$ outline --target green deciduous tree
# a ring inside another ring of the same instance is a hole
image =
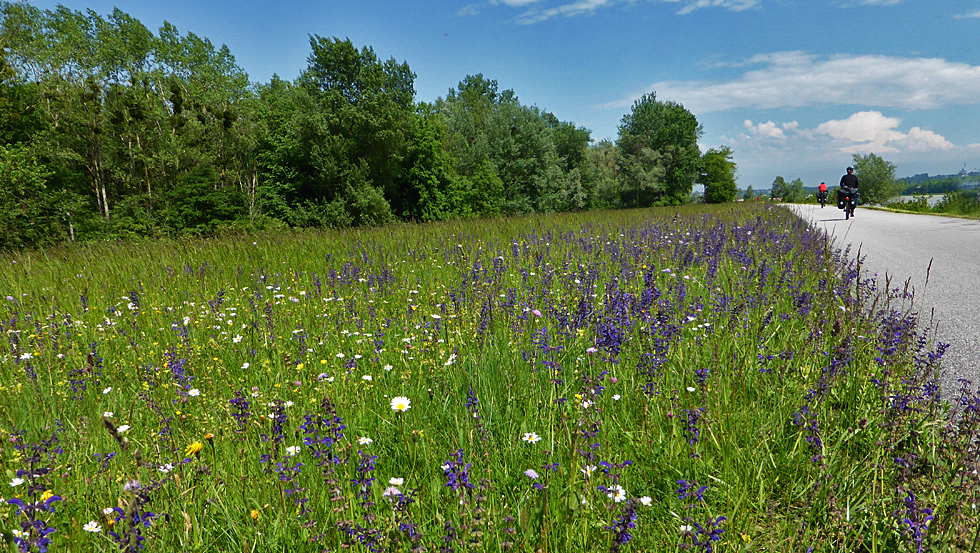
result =
[[[777,176],[772,183],[770,190],[770,199],[780,201],[789,201],[785,199],[789,196],[788,184],[782,176]]]
[[[389,199],[398,216],[404,219],[423,221],[431,221],[447,219],[468,213],[465,197],[468,191],[456,174],[453,159],[445,147],[445,128],[438,119],[419,117],[416,121],[416,128],[413,138],[413,143],[408,158],[407,186],[395,191]]]
[[[432,107],[433,115],[442,119],[447,129],[447,148],[455,158],[457,171],[476,187],[478,182],[487,182],[488,175],[486,164],[490,163],[495,176],[488,181],[503,184],[502,197],[496,202],[479,201],[480,205],[493,207],[503,213],[526,213],[564,209],[577,195],[578,182],[566,178],[568,172],[563,169],[581,162],[583,139],[587,142],[587,131],[562,123],[555,117],[537,108],[522,105],[512,90],[499,91],[497,82],[478,75],[470,75],[462,81],[443,98],[438,99]],[[483,214],[476,205],[470,206],[474,213]],[[484,198],[482,190],[470,198]]]
[[[901,187],[895,177],[896,166],[872,153],[862,156],[857,154],[853,154],[853,163],[855,174],[858,178],[862,203],[882,203],[899,194]]]
[[[618,172],[620,205],[626,207],[646,207],[668,203],[667,193],[665,184],[666,170],[665,164],[659,151],[645,147],[635,151],[630,155],[619,154],[617,168]]]
[[[241,188],[245,173],[240,162],[249,156],[240,154],[250,148],[246,134],[235,132],[238,110],[250,94],[247,75],[237,66],[227,47],[216,48],[209,41],[190,34],[182,36],[166,22],[157,36],[135,19],[117,9],[105,18],[90,10],[83,13],[60,6],[53,10],[40,10],[22,3],[0,3],[0,37],[18,85],[36,87],[31,111],[41,123],[30,139],[49,161],[57,186],[47,187],[51,194],[64,192],[89,196],[91,207],[82,210],[101,217],[101,225],[82,225],[86,232],[127,235],[182,231],[157,217],[168,210],[168,201],[181,195],[173,193],[183,175],[204,165],[212,165],[213,188]]]
[[[62,218],[53,203],[53,198],[45,193],[45,184],[50,172],[38,159],[30,147],[25,145],[15,145],[7,146],[0,143],[0,250],[43,247],[57,241],[61,233],[58,227]]]
[[[636,206],[684,204],[688,199],[698,174],[701,154],[696,142],[704,132],[694,115],[680,104],[670,101],[658,101],[654,93],[649,93],[635,101],[629,114],[624,116],[620,125],[617,145],[619,149],[620,175],[623,180],[622,193],[630,196]]]
[[[560,167],[564,172],[568,173],[580,167],[584,162],[589,145],[591,132],[587,128],[577,126],[573,123],[560,121],[555,115],[543,111],[541,115],[544,121],[552,130],[552,137]]]
[[[301,164],[307,169],[303,184],[293,188],[300,202],[315,205],[333,205],[331,209],[318,211],[323,214],[336,213],[339,208],[355,210],[332,220],[323,220],[320,224],[339,225],[349,220],[356,224],[362,221],[383,222],[390,218],[392,211],[385,197],[397,195],[399,188],[406,185],[407,171],[405,161],[411,149],[416,128],[414,106],[414,75],[406,63],[399,63],[392,59],[381,61],[370,47],[357,48],[348,40],[311,36],[308,66],[297,81],[307,98],[297,104],[297,121],[294,128],[299,137]]]
[[[698,182],[705,187],[704,196],[705,203],[720,203],[733,201],[737,194],[737,187],[735,181],[736,165],[732,159],[733,154],[730,148],[724,146],[719,149],[709,149],[702,158],[701,170]]]
[[[620,207],[620,181],[618,175],[618,148],[611,142],[603,140],[589,146],[583,166],[583,184],[587,191],[589,200],[588,207],[594,209],[608,209]]]
[[[773,182],[770,194],[771,199],[777,200],[788,203],[798,203],[803,201],[805,197],[802,180],[798,178],[788,183],[785,180],[782,176],[777,176]]]

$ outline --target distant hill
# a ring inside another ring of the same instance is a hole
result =
[[[909,177],[904,177],[897,180],[908,185],[920,184],[927,181],[939,181],[947,179],[960,179],[966,182],[962,183],[967,186],[980,182],[980,171],[967,172],[965,169],[958,173],[946,175],[930,175],[926,173],[917,174]]]
[[[900,183],[904,184],[903,194],[943,194],[966,188],[976,187],[980,181],[980,171],[967,172],[965,168],[958,173],[950,175],[935,175],[931,176],[925,173],[899,179]]]

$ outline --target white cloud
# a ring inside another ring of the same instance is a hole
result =
[[[748,119],[744,121],[744,127],[750,136],[779,140],[784,140],[787,138],[786,131],[795,131],[798,127],[798,122],[783,123],[778,125],[771,121],[764,123],[754,124]]]
[[[892,154],[898,157],[929,152],[946,152],[956,148],[950,141],[935,132],[915,126],[906,131],[901,129],[902,119],[886,116],[876,111],[861,111],[853,114],[846,119],[826,121],[813,128],[801,128],[797,122],[776,123],[772,121],[755,123],[746,119],[743,124],[744,132],[724,139],[738,151],[744,150],[748,153],[766,151],[769,155],[777,151],[781,157],[790,158],[805,156],[833,157],[842,154],[865,153]]]
[[[980,10],[976,10],[976,11],[960,14],[953,16],[958,19],[975,18],[980,18]]]
[[[583,14],[590,14],[599,9],[621,4],[634,4],[639,0],[579,0],[547,8],[534,6],[516,18],[518,24],[529,25],[557,17],[570,17]],[[704,8],[721,8],[737,12],[759,6],[763,0],[655,0],[660,3],[682,4],[681,9],[676,13],[683,15]],[[492,4],[504,4],[511,7],[523,7],[542,2],[542,0],[492,0]]]
[[[681,2],[685,5],[677,13],[682,15],[690,13],[698,9],[714,7],[724,8],[736,12],[760,6],[761,0],[661,0],[662,2],[671,3],[676,3]]]
[[[579,0],[562,4],[550,8],[532,7],[516,18],[516,22],[523,25],[529,25],[557,17],[570,17],[587,13],[591,14],[598,9],[619,4],[635,4],[639,0]],[[647,0],[665,4],[680,4],[680,9],[675,13],[685,15],[700,9],[719,8],[734,12],[738,12],[761,7],[763,0]],[[843,7],[850,7],[858,5],[876,5],[887,6],[899,4],[904,0],[849,0],[837,4]],[[546,0],[489,0],[491,5],[504,5],[514,8],[523,8],[542,3]],[[459,10],[458,15],[468,15],[478,13],[474,4]]]
[[[741,62],[729,63],[729,67],[762,65],[760,69],[749,70],[737,78],[725,81],[660,81],[626,98],[599,107],[610,109],[621,109],[629,106],[644,93],[654,91],[660,99],[677,101],[696,114],[744,108],[765,109],[833,104],[842,105],[861,105],[918,110],[979,103],[976,90],[980,89],[980,66],[934,58],[904,58],[874,55],[840,55],[821,57],[800,51],[760,54]]]
[[[600,8],[610,6],[621,2],[614,0],[580,0],[575,2],[564,4],[553,8],[545,9],[533,9],[517,17],[517,23],[527,25],[550,19],[554,17],[561,16],[569,17],[586,13],[590,13]],[[513,5],[521,5],[516,2],[530,3],[523,0],[510,0],[506,3],[515,2]],[[630,0],[631,3],[636,0]]]
[[[739,185],[765,186],[778,174],[788,179],[800,176],[809,185],[837,178],[854,154],[874,153],[898,165],[901,171],[908,167],[918,167],[912,172],[921,172],[923,167],[935,167],[930,172],[942,171],[949,167],[960,168],[965,161],[974,160],[980,153],[980,143],[958,146],[935,132],[916,126],[904,127],[902,119],[888,116],[874,111],[860,111],[844,119],[826,121],[812,127],[802,127],[796,122],[755,122],[747,119],[734,134],[721,137],[721,145],[732,147],[739,170]]]
[[[846,120],[828,121],[817,126],[813,131],[818,134],[824,134],[845,142],[851,142],[845,148],[855,148],[868,152],[885,152],[900,153],[941,151],[953,149],[953,144],[940,135],[914,126],[906,132],[898,130],[902,120],[898,118],[888,117],[877,111],[864,111],[853,114]]]
[[[858,6],[891,6],[899,4],[905,0],[842,0],[835,3],[841,7],[848,8]]]
[[[890,141],[898,140],[906,136],[895,130],[901,123],[901,119],[885,116],[881,113],[876,111],[864,111],[853,114],[846,120],[833,120],[822,123],[814,129],[816,133],[828,135],[836,139],[860,143],[884,144]]]
[[[490,3],[495,4],[504,4],[511,7],[521,7],[538,2],[540,0],[494,0]]]
[[[926,152],[940,150],[944,151],[953,149],[954,145],[942,136],[931,131],[922,129],[918,127],[912,127],[904,138],[895,141],[897,147],[901,150],[909,152]]]

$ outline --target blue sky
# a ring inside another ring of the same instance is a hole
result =
[[[407,62],[416,75],[417,100],[432,102],[468,75],[479,73],[516,93],[523,104],[536,106],[591,130],[594,139],[616,139],[618,125],[636,98],[647,92],[685,105],[704,127],[701,149],[726,145],[733,149],[740,187],[768,188],[775,177],[802,178],[806,186],[837,182],[853,155],[872,152],[897,165],[897,175],[945,174],[980,168],[980,0],[515,0],[392,2],[366,0],[198,1],[64,0],[66,7],[107,15],[115,5],[155,32],[166,19],[182,33],[192,32],[228,47],[253,82],[267,82],[273,74],[293,80],[306,65],[310,35],[349,38],[356,46],[370,45],[380,58]],[[59,2],[32,0],[31,5],[51,9]]]

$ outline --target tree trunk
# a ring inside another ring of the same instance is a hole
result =
[[[248,194],[249,202],[249,211],[250,223],[254,223],[255,213],[255,197],[257,189],[258,177],[257,166],[253,170],[252,180]]]
[[[108,221],[110,217],[109,216],[109,210],[108,203],[106,195],[106,188],[103,182],[101,190],[102,196],[102,203],[104,211],[106,221]]]

